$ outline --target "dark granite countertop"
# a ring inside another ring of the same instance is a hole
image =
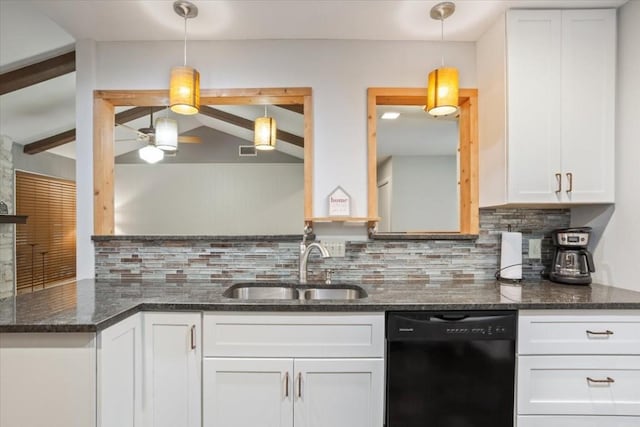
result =
[[[265,301],[244,301],[225,298],[222,294],[228,285],[189,282],[181,283],[153,282],[130,283],[83,280],[76,282],[17,297],[0,300],[0,332],[94,332],[105,328],[139,311],[320,311],[363,312],[400,310],[525,309],[640,309],[640,292],[594,284],[590,286],[571,286],[554,284],[546,281],[524,282],[520,285],[501,284],[495,281],[473,283],[409,284],[397,283],[362,285],[368,293],[368,298],[352,301]]]

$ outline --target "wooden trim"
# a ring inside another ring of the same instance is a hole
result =
[[[93,152],[94,190],[94,235],[113,235],[115,230],[114,207],[114,167],[115,163],[114,152],[114,129],[115,123],[114,104],[97,97],[94,101],[94,129]]]
[[[310,217],[313,213],[313,129],[313,108],[311,90],[309,90],[309,94],[305,96],[303,101],[304,111],[304,138],[305,142],[304,147],[304,214],[305,218]]]
[[[113,135],[115,123],[114,110],[116,106],[150,107],[168,104],[168,90],[95,90],[94,95],[94,134],[93,138],[94,152],[94,235],[113,235],[115,230],[114,209],[114,166]],[[274,104],[280,106],[302,104],[304,113],[304,217],[311,217],[312,209],[313,117],[311,88],[250,88],[248,89],[202,89],[200,98],[201,105],[206,107],[204,111],[209,111],[210,105],[257,105]],[[286,135],[281,140],[286,141]]]
[[[15,70],[0,74],[0,95],[1,95],[31,86],[75,71],[76,67],[75,50],[62,54]]]
[[[460,121],[459,120],[460,134],[460,233],[476,235],[479,231],[478,190],[478,144],[477,89],[459,89]],[[369,88],[367,92],[367,98],[368,118],[367,122],[368,164],[368,217],[377,217],[377,178],[376,151],[377,145],[376,138],[377,124],[376,105],[424,105],[426,101],[426,88]]]

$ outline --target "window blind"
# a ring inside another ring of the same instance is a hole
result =
[[[58,178],[16,171],[16,214],[28,216],[27,224],[16,225],[16,274],[17,290],[40,289],[54,283],[74,279],[76,274],[76,187],[75,182]]]

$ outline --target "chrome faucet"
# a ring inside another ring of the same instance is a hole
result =
[[[320,243],[316,242],[306,245],[305,240],[300,244],[299,265],[299,284],[307,284],[307,268],[309,255],[315,247],[320,251],[323,258],[331,257],[327,249]]]

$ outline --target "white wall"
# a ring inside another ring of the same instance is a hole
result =
[[[299,234],[304,215],[303,164],[159,164],[153,165],[119,164],[115,166],[115,196],[116,234],[145,235],[242,235]]]
[[[640,97],[640,57],[638,43],[640,39],[640,1],[632,0],[618,10],[618,56],[616,130],[616,207],[589,207],[573,209],[572,219],[573,225],[590,225],[594,227],[595,242],[591,248],[594,252],[594,262],[597,270],[593,279],[600,283],[640,291],[640,276],[637,271],[640,260],[640,154],[640,125],[637,102]]]
[[[459,231],[459,224],[457,156],[394,156],[392,160],[393,168],[392,182],[391,223],[391,231]]]
[[[313,87],[314,119],[313,215],[321,217],[327,214],[326,196],[339,184],[353,197],[353,216],[366,216],[367,198],[366,88],[372,86],[425,87],[428,72],[441,63],[441,44],[436,42],[393,42],[314,40],[276,40],[272,41],[213,41],[189,42],[188,63],[201,71],[201,88],[282,87]],[[155,89],[168,87],[170,67],[181,64],[182,42],[100,42],[96,48],[96,72],[91,73],[91,48],[78,49],[78,91],[77,106],[78,140],[92,139],[91,129],[85,124],[92,111],[90,88],[109,89]],[[461,87],[476,87],[475,44],[447,42],[444,51],[446,63],[459,69]],[[80,188],[80,182],[92,182],[91,169],[86,164],[78,170],[78,207],[89,215],[93,211],[88,206],[93,200],[92,189],[85,187]],[[92,232],[78,224],[78,252],[93,254],[90,238]],[[79,161],[91,161],[86,152],[77,154]]]

